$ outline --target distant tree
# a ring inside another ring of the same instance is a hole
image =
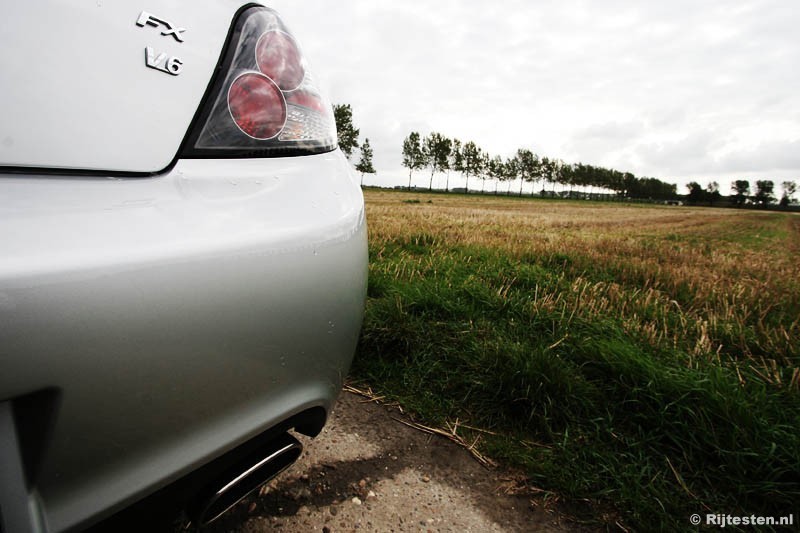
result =
[[[502,171],[503,175],[503,180],[508,182],[507,194],[510,195],[511,183],[518,177],[519,171],[519,163],[517,157],[513,156],[505,159],[503,163],[503,167]]]
[[[515,161],[516,176],[520,179],[520,186],[519,195],[522,196],[523,184],[525,182],[536,183],[540,178],[540,167],[538,157],[530,150],[522,148],[517,150]]]
[[[449,169],[449,158],[452,147],[452,141],[446,137],[434,131],[424,139],[422,145],[422,150],[428,166],[431,170],[429,185],[429,190],[432,190],[432,183],[435,172]]]
[[[618,197],[625,197],[627,194],[627,186],[632,184],[635,180],[635,176],[630,173],[625,173],[611,169],[603,169],[604,178],[607,188],[615,192]]]
[[[488,153],[481,150],[480,155],[480,163],[476,175],[481,181],[481,193],[484,193],[485,189],[485,182],[488,177],[488,165],[490,161],[490,157]]]
[[[568,197],[572,198],[574,189],[577,184],[577,176],[575,172],[572,164],[563,163],[561,170],[561,180],[564,185],[569,187]]]
[[[545,192],[545,186],[547,182],[551,181],[551,167],[552,169],[551,161],[547,156],[543,156],[539,163],[539,171],[540,179],[544,182],[542,186],[542,191]],[[555,190],[555,185],[553,185],[553,195]]]
[[[590,178],[590,174],[586,165],[579,162],[572,165],[572,173],[575,184],[581,188],[583,193],[586,194],[587,187],[589,190],[588,194],[591,199],[592,193],[593,183]]]
[[[466,186],[465,184],[466,193],[469,193],[469,187],[468,185],[470,176],[476,176],[481,173],[482,163],[481,149],[473,142],[469,141],[463,145],[462,154],[462,171],[466,179]]]
[[[490,157],[486,153],[484,163],[484,175],[495,182],[495,196],[498,192],[499,182],[504,180],[504,171],[502,158],[499,156]]]
[[[338,144],[343,153],[347,156],[348,160],[352,156],[353,150],[359,146],[358,138],[360,133],[359,129],[355,128],[352,119],[352,110],[350,104],[336,104],[333,106],[335,123],[336,123]]]
[[[676,194],[676,185],[667,183],[652,177],[635,178],[629,194],[631,198],[664,200],[674,198]],[[701,193],[700,198],[703,202],[707,197],[707,192],[701,188]]]
[[[745,180],[737,180],[732,183],[731,190],[733,194],[733,200],[736,206],[740,207],[744,205],[750,193],[750,186],[749,181]]]
[[[632,173],[626,171],[622,176],[621,183],[623,190],[623,196],[629,198],[634,198],[638,196],[636,192],[637,180],[636,176]]]
[[[376,170],[374,169],[372,160],[373,152],[367,137],[361,146],[361,154],[359,162],[355,165],[355,169],[361,173],[361,185],[363,186],[364,173],[376,174]]]
[[[540,162],[545,180],[552,184],[552,195],[556,196],[556,184],[564,184],[563,176],[564,176],[563,172],[564,162],[558,159],[550,159],[543,157]]]
[[[596,185],[588,168],[588,165],[580,164],[580,163],[575,166],[575,172],[579,174],[579,179],[585,193],[588,194],[588,198],[594,198],[596,193]]]
[[[598,194],[603,194],[603,191],[611,188],[606,183],[605,177],[606,173],[605,169],[589,165],[587,165],[588,182],[592,185],[592,189],[596,190]]]
[[[539,194],[541,196],[545,196],[545,183],[549,175],[549,160],[545,157],[538,158],[540,157],[534,153],[534,163],[530,172],[529,178],[534,184],[534,188],[536,188],[536,184],[541,182],[542,184]]]
[[[570,185],[581,193],[579,197],[583,198],[590,197],[590,187],[592,184],[589,180],[586,172],[585,165],[578,163],[569,165]]]
[[[695,182],[689,182],[686,186],[689,191],[687,198],[687,202],[693,205],[696,205],[703,201],[705,196],[705,192],[703,188],[699,183]]]
[[[658,189],[656,193],[653,197],[657,199],[665,200],[668,199],[674,199],[677,195],[677,185],[660,181],[661,180],[655,180],[657,184]]]
[[[421,146],[420,137],[419,132],[411,132],[407,138],[403,142],[403,160],[402,165],[409,169],[409,180],[408,189],[411,190],[411,180],[413,171],[424,168],[427,164],[426,158]]]
[[[563,160],[557,159],[552,160],[553,168],[554,175],[553,176],[555,183],[561,186],[561,194],[563,198],[563,193],[569,183],[568,178],[568,167]]]
[[[782,207],[788,207],[789,205],[794,199],[793,197],[797,190],[797,184],[793,181],[783,181],[782,184],[783,194],[779,205]]]
[[[453,139],[452,141],[450,154],[448,162],[448,167],[446,183],[446,192],[449,192],[449,175],[451,169],[457,172],[463,172],[463,166],[462,143],[457,139]]]
[[[774,182],[771,180],[756,180],[756,192],[753,199],[761,206],[766,206],[775,201],[774,192]]]
[[[718,201],[721,197],[719,190],[719,185],[717,181],[713,181],[708,184],[706,188],[707,198],[711,206],[713,207],[715,201]]]

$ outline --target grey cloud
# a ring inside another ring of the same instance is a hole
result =
[[[708,172],[713,170],[716,164],[713,153],[723,146],[718,134],[711,131],[697,131],[676,141],[639,144],[634,150],[640,159],[644,168],[655,170],[660,170],[657,174],[676,175]]]
[[[766,172],[793,171],[797,172],[800,167],[800,140],[793,141],[781,141],[761,144],[751,149],[732,153],[725,156],[718,163],[718,170],[724,172],[751,172],[755,173]]]
[[[613,122],[601,124],[595,124],[583,129],[578,130],[573,139],[580,140],[611,139],[616,140],[628,140],[636,137],[640,135],[644,132],[644,124],[639,121],[631,121],[629,122]]]
[[[769,172],[776,167],[800,175],[796,141],[800,138],[800,103],[796,95],[800,82],[800,40],[796,38],[800,12],[793,3],[780,0],[742,0],[734,4],[720,0],[655,2],[562,0],[483,2],[464,0],[385,2],[354,0],[349,2],[274,0],[274,4],[297,34],[316,66],[330,82],[332,102],[351,103],[363,137],[371,137],[378,170],[399,172],[401,142],[411,129],[434,130],[463,139],[471,139],[500,154],[510,154],[520,146],[531,146],[548,155],[599,164],[632,166],[623,170],[665,178],[697,175],[701,173]],[[735,152],[745,139],[760,141]]]

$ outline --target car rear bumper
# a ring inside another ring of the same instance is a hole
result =
[[[150,178],[94,178],[0,175],[0,352],[0,403],[41,391],[53,391],[52,432],[32,490],[50,530],[58,531],[92,522],[170,482],[293,415],[314,407],[328,410],[350,365],[361,323],[367,278],[366,230],[363,197],[348,163],[339,151],[308,157],[242,160],[180,160],[168,174]]]

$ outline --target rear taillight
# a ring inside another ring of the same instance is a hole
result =
[[[273,139],[282,131],[285,126],[287,116],[285,99],[278,85],[270,78],[260,74],[247,72],[239,76],[232,82],[228,92],[228,107],[232,118],[241,131],[255,139],[262,140]]]
[[[264,33],[260,36],[255,49],[256,62],[260,71],[274,80],[283,91],[292,91],[298,88],[305,78],[305,70],[299,49],[293,38],[287,33],[277,30],[273,30]]]
[[[255,157],[305,154],[329,151],[336,147],[336,130],[331,106],[315,83],[300,47],[275,12],[267,8],[253,7],[244,11],[236,21],[219,74],[184,148],[183,157],[225,157],[232,156]]]

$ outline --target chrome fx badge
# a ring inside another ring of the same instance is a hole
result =
[[[183,65],[182,60],[176,56],[168,56],[168,54],[163,52],[156,52],[152,46],[145,47],[145,63],[147,67],[151,68],[176,76],[181,72]],[[178,42],[184,42],[183,34],[186,30],[185,28],[175,27],[171,22],[142,10],[136,22],[137,26],[142,27],[149,25],[155,27],[163,26],[167,28],[160,33],[165,36],[171,35]]]
[[[148,25],[155,27],[162,25],[168,28],[160,33],[164,36],[171,35],[179,42],[184,42],[184,38],[181,34],[187,30],[184,28],[176,28],[168,21],[151,14],[145,11],[142,11],[137,19],[136,24],[141,27]]]

